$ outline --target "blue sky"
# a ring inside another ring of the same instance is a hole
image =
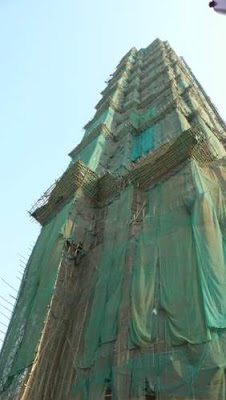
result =
[[[101,0],[90,1],[64,0],[0,0],[0,136],[1,140],[0,177],[1,186],[0,209],[1,222],[0,237],[1,262],[0,276],[17,289],[21,255],[27,257],[39,231],[39,225],[31,222],[27,213],[33,203],[63,172],[69,161],[67,153],[79,143],[83,134],[82,128],[94,114],[94,106],[100,98],[99,93],[105,88],[105,81],[114,70],[122,56],[134,45],[138,48],[145,47],[158,37],[163,40],[168,40],[176,52],[183,56],[217,107],[224,119],[226,119],[226,58],[225,54],[226,16],[217,15],[208,6],[208,0],[164,0],[160,1],[146,0],[116,0],[112,2]],[[0,279],[0,294],[10,301],[15,293]],[[7,324],[7,319],[0,314],[0,321]],[[0,306],[0,312],[10,314]],[[7,306],[1,298],[0,304]]]

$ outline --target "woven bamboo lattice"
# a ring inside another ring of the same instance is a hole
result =
[[[53,185],[51,187],[35,204],[31,210],[30,215],[43,225],[48,219],[58,211],[59,211],[64,204],[71,199],[73,195],[78,188],[84,188],[85,192],[89,195],[96,196],[97,178],[97,174],[91,170],[79,161],[70,166],[58,181]]]
[[[96,200],[101,201],[105,200],[108,196],[112,196],[118,191],[122,190],[131,183],[141,188],[150,187],[158,182],[170,172],[187,160],[193,159],[197,160],[200,164],[205,164],[215,160],[215,156],[210,152],[208,143],[204,139],[202,134],[196,127],[183,132],[172,144],[168,142],[152,153],[140,161],[133,167],[129,173],[121,177],[122,178],[117,180],[109,175],[102,178],[104,189],[102,187],[102,183],[99,181],[99,189]]]
[[[107,173],[102,177],[100,179],[98,185],[98,191],[96,196],[95,199],[96,202],[102,201],[110,197],[114,196],[114,195],[118,190],[118,181],[116,177],[109,173]]]
[[[201,165],[215,160],[215,156],[210,152],[208,144],[201,133],[196,127],[183,132],[172,144],[168,142],[152,153],[140,161],[132,168],[130,172],[118,179],[109,173],[100,178],[96,173],[91,170],[79,161],[71,166],[55,184],[38,201],[34,206],[30,213],[36,220],[42,224],[46,222],[50,216],[54,215],[73,195],[78,188],[83,188],[86,194],[96,202],[103,201],[113,196],[118,192],[131,183],[141,188],[155,184],[172,170],[185,161],[192,158],[197,160]]]
[[[198,129],[194,128],[195,129],[190,129],[182,133],[171,145],[168,143],[164,145],[152,155],[147,156],[146,158],[142,160],[129,172],[125,178],[128,183],[130,182],[141,188],[149,187],[157,182],[172,170],[185,161],[191,159],[196,159],[199,163],[203,164],[213,161],[215,158],[210,151],[207,143]]]

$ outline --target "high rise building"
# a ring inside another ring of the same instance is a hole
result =
[[[16,305],[1,354],[0,365],[1,387],[0,399],[41,400],[155,400],[226,400],[225,368],[226,364],[226,192],[225,125],[209,98],[183,59],[177,56],[168,43],[158,39],[145,49],[137,51],[134,47],[123,57],[103,92],[92,120],[87,123],[83,140],[70,154],[71,162],[67,170],[42,197],[31,211],[32,216],[43,226],[27,266]]]

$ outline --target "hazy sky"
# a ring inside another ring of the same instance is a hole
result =
[[[169,42],[177,53],[183,56],[225,119],[226,115],[226,58],[225,54],[226,16],[218,15],[208,7],[208,0],[164,0],[160,1],[146,0],[117,0],[110,2],[102,0],[89,1],[65,0],[0,0],[0,121],[1,155],[0,177],[1,185],[0,210],[1,216],[0,244],[1,256],[0,276],[17,289],[19,282],[20,253],[26,258],[39,232],[39,225],[31,222],[27,213],[31,206],[65,169],[69,161],[67,153],[77,145],[83,134],[82,128],[94,114],[94,106],[100,98],[99,93],[105,88],[105,82],[125,53],[134,45],[138,48],[145,47],[158,37]],[[10,301],[16,293],[0,280],[0,294]],[[0,299],[0,312],[10,315],[2,306],[8,304]],[[0,322],[7,323],[7,319],[0,313]],[[6,330],[1,324],[0,331]]]

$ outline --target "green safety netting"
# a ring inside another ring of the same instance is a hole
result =
[[[76,363],[78,372],[74,393],[83,393],[81,399],[89,399],[91,389],[96,395],[91,398],[96,400],[110,382],[114,390],[126,391],[135,397],[141,395],[147,382],[154,392],[162,393],[172,399],[172,394],[191,396],[191,389],[194,399],[201,398],[200,380],[217,376],[218,382],[224,382],[223,369],[225,365],[225,347],[226,310],[222,308],[226,305],[225,292],[226,281],[225,274],[225,213],[224,168],[217,165],[210,168],[201,168],[193,162],[169,179],[146,192],[146,204],[141,233],[129,238],[133,191],[132,185],[124,191],[108,206],[105,224],[102,258],[93,281],[94,285],[92,304],[90,315],[85,328],[83,351]],[[15,375],[32,363],[36,346],[40,335],[47,306],[50,300],[64,240],[72,229],[72,221],[64,222],[68,217],[69,203],[51,222],[44,227],[33,253],[28,268],[29,285],[24,284],[23,292],[17,306],[17,314],[11,325],[3,356],[7,361],[14,339],[22,336],[14,354],[9,376]],[[130,288],[129,328],[127,342],[129,353],[128,362],[117,365],[112,352],[112,344],[117,340],[119,311],[121,303],[124,272],[128,261],[127,253],[128,247],[133,248],[133,259],[132,278]],[[203,358],[197,357],[197,362],[191,365],[189,351],[193,354],[196,348],[208,357],[210,365],[203,373],[200,365]],[[223,400],[220,389],[214,386],[203,392],[206,399],[211,399],[214,393],[216,399]],[[164,340],[168,347],[163,354],[152,349],[153,343]],[[221,364],[211,360],[217,354],[212,351],[218,346],[222,357]],[[130,384],[122,389],[122,385],[117,383],[127,377]],[[93,145],[99,155],[103,152],[96,141]],[[145,355],[139,353],[141,347]]]
[[[110,388],[114,399],[134,399],[143,400],[148,393],[153,395],[153,399],[188,400],[225,400],[225,378],[226,356],[225,352],[226,344],[226,332],[224,331],[213,335],[212,341],[197,345],[189,345],[178,347],[157,353],[150,347],[146,349],[136,350],[122,360],[116,363],[113,346],[111,344],[103,345],[97,356],[96,361],[91,371],[87,370],[79,370],[75,384],[72,390],[71,399],[75,400],[79,399],[84,400],[99,400],[107,390],[105,389]]]
[[[106,138],[102,135],[100,136],[99,136],[93,145],[93,148],[92,155],[89,161],[86,165],[91,169],[94,171],[98,170],[99,165],[100,167],[101,162],[104,157],[105,150],[106,144]]]
[[[110,129],[114,114],[116,113],[114,111],[111,107],[105,111],[97,118],[95,118],[88,128],[86,130],[83,139],[87,137],[91,132],[93,130],[99,126],[101,124],[105,123],[109,128]]]
[[[164,182],[145,192],[145,214],[143,218],[141,231],[130,238],[127,221],[131,217],[128,213],[128,195],[131,200],[130,188],[120,196],[119,200],[109,206],[105,227],[102,261],[97,276],[90,317],[85,328],[85,344],[77,366],[77,376],[72,398],[84,400],[97,400],[110,385],[114,398],[141,398],[148,386],[149,391],[170,399],[192,399],[225,400],[226,334],[226,311],[225,226],[226,213],[225,202],[225,168],[214,164],[210,167],[201,168],[193,161]],[[132,272],[131,283],[127,276],[130,293],[127,306],[128,329],[124,336],[124,352],[115,355],[114,350],[120,334],[120,318],[119,311],[122,306],[123,273],[128,267],[128,250],[132,256]],[[113,222],[118,217],[117,229]],[[119,240],[115,241],[116,228]]]
[[[182,91],[184,90],[189,86],[188,81],[180,77],[180,78],[178,82],[179,86]]]
[[[132,398],[141,398],[144,393],[144,388],[148,386],[153,393],[158,393],[160,399],[177,399],[190,400],[192,399],[225,400],[225,376],[226,356],[225,352],[226,340],[226,331],[214,335],[213,340],[199,345],[188,345],[172,349],[165,352],[154,353],[152,349],[143,350],[133,356],[126,364],[127,373],[131,375],[131,384],[129,392]]]
[[[152,118],[156,117],[157,113],[157,108],[155,107],[153,107],[146,112],[147,113],[139,114],[135,112],[131,112],[130,114],[130,118],[131,124],[135,127],[133,128],[139,129],[141,125]]]
[[[73,157],[73,161],[72,159],[71,163],[74,163],[80,160],[87,166],[92,156],[92,153],[95,148],[98,138],[95,138],[94,140],[89,143],[89,144]]]
[[[87,166],[94,171],[96,170],[99,164],[101,156],[102,156],[104,152],[106,139],[103,135],[100,135],[97,137],[92,141],[74,157],[72,163],[73,163],[79,160],[81,161]]]
[[[159,395],[161,399],[182,400],[226,400],[225,370],[226,366],[226,331],[225,212],[225,167],[214,163],[208,167],[201,167],[193,161],[163,182],[143,192],[145,202],[139,205],[142,209],[142,218],[136,222],[135,191],[131,184],[105,206],[103,240],[97,249],[95,272],[88,281],[84,293],[80,293],[79,306],[87,305],[87,313],[74,315],[75,331],[79,338],[79,355],[73,363],[77,374],[72,393],[73,400],[99,400],[107,388],[111,388],[114,399],[144,399],[145,390]],[[93,244],[95,235],[95,223],[89,221],[89,210],[83,224],[76,207],[76,222],[69,218],[69,203],[43,228],[28,264],[26,277],[23,284],[1,357],[0,375],[9,380],[32,364],[53,290],[64,242],[71,234],[75,224],[81,238]],[[126,135],[116,143],[107,142],[102,134],[95,138],[74,157],[72,162],[80,160],[94,171],[101,172],[107,166],[111,172],[121,173],[130,167],[130,160],[135,161],[160,147],[168,141],[172,142],[192,124],[199,127],[214,155],[219,159],[225,156],[225,150],[209,126],[222,127],[205,111],[200,111],[199,102],[187,94],[183,102],[183,112],[177,108],[164,112],[173,91],[162,99],[161,105],[153,100],[150,108],[144,112],[138,111],[126,112],[128,117],[123,123],[130,121],[138,136]],[[115,111],[110,107],[98,117],[99,111],[87,128],[84,137],[88,137],[100,125],[105,123],[110,131],[115,121],[116,132],[120,115],[114,121]],[[161,64],[153,65],[142,82],[143,91],[152,78],[166,69],[168,61]],[[187,77],[181,75],[177,82],[181,91],[188,87]],[[174,73],[181,73],[181,68],[174,64]],[[117,90],[113,95],[113,100],[117,100]],[[142,52],[148,56],[150,48]]]
[[[132,140],[131,161],[136,161],[140,158],[145,156],[155,150],[159,148],[168,141],[173,142],[181,133],[183,131],[189,128],[188,122],[181,112],[174,110],[172,112],[168,113],[159,121],[143,131],[137,136],[134,136]],[[147,115],[147,119],[145,122],[150,118]]]
[[[130,187],[123,192],[118,199],[108,206],[104,232],[104,237],[102,257],[96,273],[96,286],[94,291],[90,316],[86,329],[84,341],[84,351],[79,364],[82,367],[87,367],[92,364],[100,342],[105,343],[116,339],[117,331],[117,317],[119,305],[121,301],[122,281],[123,281],[125,260],[131,208],[132,191]]]
[[[106,111],[102,113],[99,117],[94,120],[86,130],[84,135],[84,139],[85,138],[89,135],[92,130],[96,128],[96,127],[102,123],[104,123],[106,119],[108,114],[108,110],[106,110]]]
[[[137,241],[137,261],[135,266],[132,287],[132,317],[130,327],[130,335],[131,345],[146,346],[156,334],[156,324],[157,312],[154,307],[156,278],[160,283],[159,294],[160,307],[167,315],[166,332],[169,344],[180,345],[186,342],[193,343],[201,343],[210,338],[210,328],[226,328],[226,306],[225,233],[224,223],[226,216],[224,189],[220,184],[216,185],[219,179],[213,172],[205,177],[200,168],[193,162],[191,172],[190,167],[182,171],[161,185],[157,185],[149,194],[148,201],[148,208],[144,220],[142,233]],[[159,277],[155,278],[158,272]]]
[[[134,138],[133,142],[132,151],[132,156],[130,160],[135,161],[141,157],[148,154],[149,152],[153,151],[154,147],[154,127],[152,126],[144,131],[138,136]]]
[[[70,219],[68,219],[68,214],[71,204],[69,203],[46,225],[44,226],[28,263],[26,280],[24,280],[14,315],[12,320],[7,338],[1,357],[1,366],[2,374],[10,376],[16,375],[32,363],[37,345],[41,332],[48,305],[52,295],[61,255],[62,250],[65,239],[73,229]],[[94,140],[75,157],[74,162],[78,159],[80,159],[95,172],[99,164],[101,156],[104,152],[105,144],[105,138],[102,134]]]
[[[202,130],[203,134],[207,141],[208,145],[212,151],[215,156],[220,159],[221,158],[225,157],[225,149],[223,145],[216,136],[211,129],[204,121],[199,114],[194,119],[193,121],[194,125],[198,126]]]
[[[207,323],[210,328],[226,328],[226,272],[225,268],[226,256],[226,242],[225,229],[226,211],[224,182],[222,180],[222,171],[217,169],[210,174],[206,168],[202,174],[200,169],[194,163],[193,168],[193,174],[196,185],[196,195],[190,207],[191,212],[194,237],[196,245],[196,251],[199,268],[200,279],[204,305],[205,309]]]
[[[10,325],[6,340],[1,356],[1,366],[0,375],[3,379],[6,370],[9,376],[13,376],[22,371],[33,362],[36,348],[43,328],[43,324],[53,291],[65,238],[70,236],[73,226],[73,222],[67,218],[71,204],[69,203],[43,228],[27,265],[27,273],[22,282],[18,300]]]
[[[136,161],[140,158],[157,149],[168,141],[173,142],[184,130],[189,129],[189,123],[183,114],[177,110],[173,110],[172,112],[168,113],[159,121],[153,124],[150,128],[146,129],[136,136],[133,139],[131,155],[131,161]],[[217,158],[221,158],[225,156],[225,149],[216,136],[204,121],[201,111],[197,110],[197,115],[194,116],[192,123],[200,128],[204,137],[207,139],[209,148]],[[149,121],[150,115],[146,114],[139,115],[135,113],[131,113],[131,120],[135,118],[134,126],[139,127]]]
[[[132,283],[132,316],[130,324],[130,347],[137,346],[148,346],[157,336],[157,327],[158,313],[154,301],[158,301],[164,315],[168,315],[164,319],[164,328],[168,343],[172,345],[181,345],[187,342],[192,343],[204,342],[208,337],[205,320],[198,276],[198,266],[190,212],[185,204],[186,198],[186,192],[190,193],[190,186],[186,187],[191,173],[189,167],[162,184],[157,186],[148,192],[147,199],[147,209],[143,223],[141,235],[137,238],[136,253]]]

